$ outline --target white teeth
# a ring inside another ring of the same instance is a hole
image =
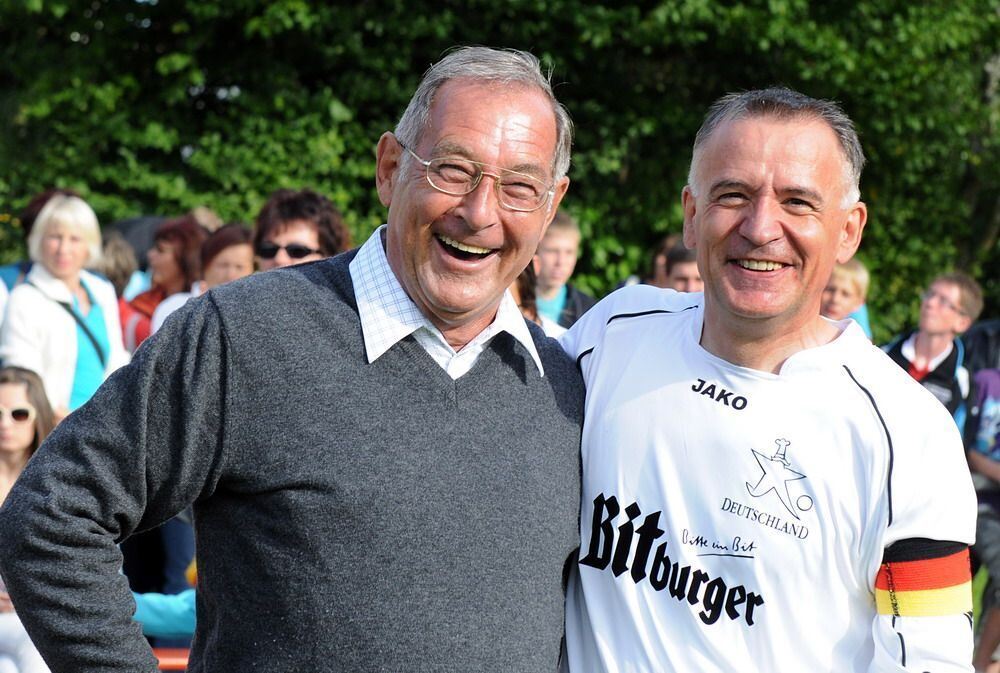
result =
[[[464,244],[457,241],[446,236],[438,234],[438,238],[444,243],[461,251],[469,253],[483,255],[491,253],[492,250]]]
[[[777,262],[758,260],[741,259],[737,260],[737,264],[746,269],[757,271],[771,271],[779,269],[786,265]]]

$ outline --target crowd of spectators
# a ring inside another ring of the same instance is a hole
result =
[[[319,260],[351,248],[351,236],[340,214],[327,198],[309,189],[275,191],[260,211],[253,228],[237,222],[224,224],[200,211],[156,221],[150,249],[137,249],[112,226],[103,232],[91,207],[75,192],[53,188],[30,200],[21,217],[30,259],[0,268],[0,449],[0,503],[34,451],[54,425],[93,396],[104,381],[182,305],[216,287],[260,271]],[[970,347],[960,336],[975,324],[984,303],[977,282],[961,272],[939,275],[922,295],[919,326],[884,346],[891,357],[949,408],[963,434],[981,498],[978,556],[994,576],[1000,577],[1000,378],[995,320],[982,322]],[[153,530],[130,537],[122,546],[125,572],[136,595],[137,616],[156,645],[186,646],[194,624],[194,538],[189,511]],[[596,302],[571,282],[581,245],[581,230],[569,213],[558,211],[532,261],[509,290],[527,319],[540,324],[548,336],[559,336]],[[703,289],[695,253],[670,235],[651,248],[646,267],[621,285],[642,283],[685,293]],[[862,262],[854,260],[835,268],[823,296],[821,314],[835,322],[854,318],[871,339],[866,300],[871,279]],[[45,671],[0,585],[0,671],[8,658],[14,671]],[[984,633],[976,665],[986,670],[1000,641],[1000,603],[991,588],[985,598]]]

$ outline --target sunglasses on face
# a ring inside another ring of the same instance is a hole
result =
[[[289,257],[293,259],[301,259],[313,254],[319,254],[321,250],[310,248],[300,244],[290,244],[283,246],[270,242],[263,242],[258,246],[257,254],[264,259],[272,259],[277,255],[280,250],[284,249]]]
[[[27,422],[33,420],[35,413],[35,409],[30,406],[8,408],[0,405],[0,420],[9,415],[12,420],[17,423]]]

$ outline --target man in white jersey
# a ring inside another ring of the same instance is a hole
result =
[[[972,635],[968,547],[974,536],[976,503],[958,431],[942,406],[868,341],[855,323],[820,317],[821,294],[835,264],[850,259],[859,245],[867,214],[858,186],[864,158],[853,124],[837,105],[778,88],[725,96],[713,106],[696,138],[688,186],[683,190],[684,243],[696,251],[705,293],[681,294],[645,286],[626,287],[595,306],[563,338],[563,345],[579,364],[587,384],[580,551],[567,604],[567,655],[571,672],[638,672],[971,671]]]

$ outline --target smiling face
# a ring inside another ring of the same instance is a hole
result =
[[[89,245],[80,231],[61,223],[53,223],[48,226],[41,242],[41,263],[51,275],[63,281],[75,281],[79,276],[89,258]]]
[[[391,269],[414,303],[443,332],[451,345],[461,347],[492,322],[504,291],[528,264],[567,187],[568,179],[564,177],[554,186],[555,196],[535,212],[517,212],[499,207],[493,176],[484,175],[476,189],[463,196],[446,195],[430,186],[423,166],[405,152],[391,133],[380,138],[377,154],[377,186],[381,202],[389,208],[385,250]],[[550,101],[539,91],[527,88],[501,88],[463,80],[452,80],[437,90],[428,121],[413,152],[426,160],[446,156],[461,156],[497,168],[529,174],[551,185],[557,125]]]
[[[844,203],[848,190],[844,156],[834,132],[823,122],[815,119],[785,120],[756,117],[722,123],[701,149],[696,168],[694,193],[689,185],[683,192],[685,245],[696,249],[706,293],[705,330],[714,324],[727,334],[781,335],[793,338],[796,333],[818,329],[820,299],[836,262],[846,262],[856,250],[867,215],[863,202]]]

